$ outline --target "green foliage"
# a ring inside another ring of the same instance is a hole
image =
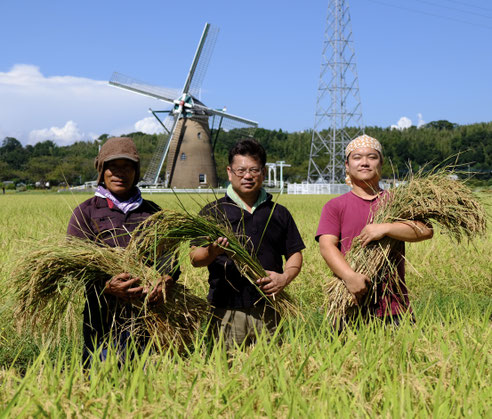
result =
[[[458,127],[458,124],[449,122],[450,121],[444,120],[440,120],[436,121],[433,121],[425,125],[426,128],[432,128],[440,130],[452,130]]]
[[[491,417],[490,383],[491,361],[491,234],[472,243],[464,242],[458,245],[436,231],[433,240],[408,244],[406,250],[408,283],[416,324],[405,318],[400,328],[386,327],[377,322],[335,334],[321,309],[323,283],[330,273],[319,253],[318,245],[313,238],[322,206],[331,196],[280,196],[279,202],[290,209],[306,244],[303,269],[288,289],[300,304],[306,320],[293,320],[285,324],[282,332],[271,340],[262,335],[254,347],[234,351],[229,359],[219,345],[208,344],[206,337],[199,334],[193,347],[185,357],[170,350],[159,354],[146,352],[120,365],[118,356],[111,350],[105,362],[95,361],[90,370],[84,370],[81,365],[80,330],[76,337],[62,331],[64,339],[59,343],[48,340],[42,341],[17,328],[13,314],[16,306],[11,277],[20,250],[25,247],[25,240],[38,241],[48,235],[63,239],[72,208],[90,196],[81,195],[13,194],[0,197],[0,241],[3,250],[0,254],[0,282],[3,292],[0,296],[0,403],[4,417],[348,417]],[[208,291],[207,269],[196,269],[185,263],[180,281],[204,297]],[[179,195],[183,205],[193,212],[205,203],[202,195]],[[163,194],[151,196],[164,209],[178,209],[180,205],[175,196]],[[482,195],[490,214],[492,196]],[[72,313],[80,323],[82,312]]]
[[[437,164],[452,156],[458,156],[458,163],[463,164],[464,170],[473,175],[475,184],[490,184],[492,180],[492,122],[460,126],[449,121],[432,121],[421,128],[412,127],[401,131],[387,128],[367,127],[364,132],[380,140],[383,146],[385,158],[382,177],[391,178],[395,175],[401,177],[407,173],[409,161],[414,172],[429,162]],[[70,184],[78,184],[96,179],[96,172],[92,164],[100,146],[110,136],[104,133],[94,142],[78,142],[68,146],[57,146],[54,142],[49,140],[24,147],[16,138],[6,137],[3,141],[0,150],[0,181],[7,180],[21,181],[30,184],[40,181],[49,181],[53,186],[66,181]],[[289,133],[282,130],[270,130],[258,127],[254,136],[266,149],[269,163],[283,160],[292,167],[284,167],[284,178],[290,182],[302,182],[307,176],[312,131],[295,132]],[[228,161],[228,152],[241,135],[239,130],[221,131],[214,152],[216,161],[219,184],[225,185],[227,181],[226,168]],[[141,157],[142,177],[145,172],[159,139],[159,135],[151,135],[138,132],[126,134],[133,138]],[[349,128],[348,133],[354,137],[357,133],[357,129]],[[215,133],[212,139],[214,143]]]
[[[431,162],[431,166],[435,165],[450,158],[462,166],[464,170],[474,177],[475,181],[482,184],[491,183],[492,175],[492,122],[460,126],[452,123],[453,128],[443,128],[440,120],[439,124],[430,123],[421,128],[412,127],[403,131],[373,127],[366,128],[366,133],[378,139],[383,147],[385,160],[383,166],[383,177],[392,178],[394,174],[400,177],[407,173],[409,162],[411,162],[411,168],[415,171]]]

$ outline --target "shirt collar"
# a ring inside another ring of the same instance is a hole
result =
[[[229,185],[226,194],[236,205],[244,210],[249,211],[245,203],[234,190],[231,183]],[[251,213],[253,213],[260,205],[268,200],[268,195],[263,186],[260,190],[259,196],[256,201],[251,208]]]

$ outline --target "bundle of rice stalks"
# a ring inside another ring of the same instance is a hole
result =
[[[77,305],[80,313],[86,285],[106,280],[113,276],[127,271],[131,276],[140,278],[143,286],[152,289],[162,277],[156,270],[142,263],[127,249],[103,246],[84,240],[72,239],[58,244],[42,243],[37,246],[39,250],[31,252],[23,258],[12,276],[18,292],[18,304],[17,315],[20,323],[31,327],[42,326],[45,331],[60,327],[65,318],[65,313]],[[163,305],[149,305],[145,299],[132,301],[134,319],[146,329],[140,332],[157,338],[163,348],[175,344],[181,345],[192,341],[194,332],[206,316],[208,309],[204,300],[191,294],[184,286],[176,285]]]
[[[381,198],[380,203],[373,217],[373,223],[409,222],[414,221],[431,222],[440,226],[442,233],[447,234],[458,242],[464,237],[471,239],[486,232],[486,212],[471,190],[461,182],[451,179],[449,168],[440,168],[425,174],[421,171],[408,177],[402,185],[392,190]],[[354,239],[352,246],[345,256],[347,261],[356,272],[368,275],[373,285],[361,306],[368,306],[375,297],[376,286],[384,280],[395,281],[393,289],[399,290],[395,263],[391,256],[392,251],[401,245],[399,241],[387,237],[371,243],[363,248],[359,239]],[[357,302],[340,278],[334,277],[329,279],[325,289],[327,313],[335,322],[345,322],[357,309]]]
[[[175,254],[181,243],[180,239],[168,237],[167,232],[169,228],[176,228],[185,223],[188,219],[185,214],[182,214],[175,211],[165,210],[153,214],[137,226],[133,232],[127,249],[140,260],[149,263],[154,263],[165,256]]]
[[[249,237],[235,233],[225,218],[216,219],[211,216],[197,215],[175,211],[164,210],[151,216],[135,230],[131,240],[129,246],[135,249],[146,249],[137,251],[141,258],[154,260],[166,254],[178,252],[180,243],[189,241],[196,246],[207,246],[215,241],[219,237],[226,237],[229,243],[228,247],[224,249],[235,264],[240,273],[256,286],[262,296],[266,299],[268,303],[282,315],[290,315],[301,316],[300,312],[288,294],[284,291],[271,298],[267,297],[256,284],[257,280],[268,275],[257,258],[251,251],[252,246]]]

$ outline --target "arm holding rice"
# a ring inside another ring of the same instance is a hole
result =
[[[282,273],[266,270],[268,276],[258,279],[256,283],[267,296],[271,296],[279,293],[299,274],[301,269],[303,260],[302,253],[299,251],[286,256],[286,262]],[[193,247],[190,253],[191,264],[195,267],[202,267],[209,266],[218,256],[227,252],[226,247],[229,245],[226,237],[220,237],[208,246],[204,247]]]
[[[95,166],[98,172],[98,185],[95,196],[79,205],[74,211],[68,226],[67,235],[99,244],[103,247],[118,248],[126,248],[130,242],[132,233],[138,225],[161,209],[151,201],[144,200],[137,185],[140,175],[140,160],[134,142],[129,138],[111,138],[103,144],[95,161]],[[156,283],[141,285],[141,278],[133,277],[127,272],[122,272],[115,275],[101,275],[101,279],[86,286],[86,299],[83,328],[84,340],[84,359],[88,360],[99,345],[107,344],[105,339],[109,336],[120,339],[129,339],[126,327],[127,320],[132,317],[132,306],[128,303],[147,298],[149,303],[164,303],[164,293],[172,281],[166,270],[173,270],[167,260],[155,260],[155,268],[163,276]]]
[[[338,247],[339,241],[338,237],[330,234],[324,234],[319,237],[320,253],[328,266],[336,276],[343,280],[347,288],[357,300],[360,300],[367,292],[371,282],[367,275],[355,272],[348,263]]]
[[[362,230],[359,236],[363,247],[372,242],[387,237],[406,242],[417,242],[429,239],[433,237],[433,230],[430,224],[426,224],[420,221],[409,221],[405,222],[398,222],[377,224],[375,223],[366,225]]]
[[[319,237],[320,252],[325,261],[334,274],[343,280],[348,289],[354,296],[359,301],[367,292],[371,282],[368,276],[354,271],[348,263],[339,248],[339,241],[338,237],[330,234],[324,234]],[[368,224],[363,228],[358,236],[363,247],[368,245],[370,242],[380,240],[385,237],[389,237],[404,242],[416,242],[426,240],[432,238],[433,234],[433,230],[431,226],[419,221],[411,221],[407,222],[384,223],[378,224]]]
[[[73,211],[67,230],[67,236],[95,242],[112,247],[126,247],[129,238],[128,231],[152,213],[158,210],[157,206],[149,201],[144,201],[143,214],[138,211],[128,217],[127,225],[123,226],[124,220],[99,197],[94,197],[80,205]],[[99,291],[107,295],[111,295],[124,301],[128,301],[132,299],[143,298],[149,293],[149,303],[160,303],[163,299],[162,291],[168,290],[174,279],[167,274],[163,274],[161,281],[151,289],[140,287],[140,278],[131,278],[129,273],[123,272],[106,280],[101,285],[96,285]],[[163,260],[161,264],[164,272],[169,268]],[[164,288],[162,284],[167,284]]]
[[[229,152],[229,163],[227,171],[230,184],[224,197],[208,205],[200,212],[220,224],[225,224],[238,240],[237,245],[230,239],[231,243],[224,237],[217,237],[213,243],[207,246],[193,248],[190,255],[192,266],[208,266],[210,291],[207,297],[213,309],[211,328],[217,337],[222,333],[227,346],[231,348],[244,342],[254,343],[257,334],[264,330],[272,334],[276,329],[280,320],[279,307],[289,305],[288,297],[283,293],[277,298],[273,298],[279,293],[298,275],[302,264],[302,251],[305,247],[294,221],[288,210],[272,201],[272,196],[265,191],[262,186],[265,177],[266,152],[256,140],[244,139],[236,144]],[[256,260],[254,270],[248,270],[235,264],[242,253],[248,254]]]
[[[228,246],[228,241],[226,237],[218,237],[214,242],[209,245],[205,247],[201,247],[193,246],[190,254],[190,258],[192,266],[197,267],[204,267],[210,265],[218,256],[222,254],[227,250],[223,249]]]
[[[346,257],[354,242],[363,248],[374,242],[386,239],[395,240],[394,250],[389,255],[396,270],[392,275],[399,279],[381,278],[380,286],[376,291],[377,308],[373,307],[379,317],[400,315],[410,307],[404,280],[404,242],[415,242],[429,239],[434,235],[430,223],[409,220],[383,223],[371,223],[374,215],[380,205],[390,196],[379,188],[383,160],[381,144],[375,139],[364,134],[349,143],[345,151],[346,159],[345,166],[347,175],[346,181],[353,190],[345,194],[331,200],[323,208],[316,237],[320,245],[320,253],[334,274],[343,281],[348,290],[359,303],[371,287],[373,278],[369,278],[366,268],[359,273],[347,262]],[[392,285],[398,290],[391,290]]]
[[[283,290],[300,272],[303,260],[302,254],[300,251],[286,256],[286,260],[283,273],[276,272],[267,270],[266,272],[268,276],[258,280],[257,283],[265,294],[268,296],[273,296]]]

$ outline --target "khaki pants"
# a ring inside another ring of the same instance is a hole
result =
[[[211,330],[216,340],[222,335],[227,350],[233,349],[237,345],[243,344],[248,345],[254,344],[258,336],[262,333],[267,333],[271,336],[276,330],[281,317],[273,308],[266,306],[261,307],[255,307],[243,309],[230,309],[214,308],[212,313],[211,326]]]

